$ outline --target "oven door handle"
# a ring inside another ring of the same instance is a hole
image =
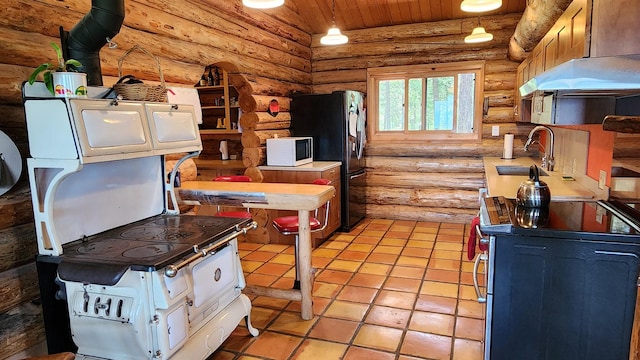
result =
[[[220,249],[227,246],[230,241],[236,238],[241,234],[246,234],[247,231],[257,228],[257,222],[252,221],[249,225],[243,228],[239,228],[236,224],[236,231],[228,235],[201,249],[196,246],[193,247],[194,254],[177,263],[169,265],[164,269],[165,276],[172,278],[176,276],[179,270],[193,262],[208,255],[216,253]]]
[[[485,303],[487,300],[486,294],[482,294],[480,290],[478,279],[478,272],[480,261],[484,261],[485,271],[486,271],[488,256],[485,252],[477,256],[474,263],[473,272],[473,278],[474,286],[477,297],[477,301],[480,303]]]

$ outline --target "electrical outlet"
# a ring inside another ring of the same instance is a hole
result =
[[[603,170],[600,170],[599,175],[599,181],[598,185],[599,189],[604,190],[606,184],[607,172]]]
[[[499,125],[493,125],[492,128],[492,136],[499,136],[500,134],[500,132]]]

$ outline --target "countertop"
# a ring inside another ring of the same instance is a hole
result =
[[[292,171],[325,171],[340,166],[342,162],[336,161],[314,161],[307,164],[296,166],[259,166],[258,168],[261,170],[269,170]]]
[[[208,160],[195,158],[194,161],[199,169],[240,169],[245,168],[242,160]]]
[[[507,198],[515,198],[517,193],[517,189],[522,182],[530,178],[528,175],[519,176],[515,175],[499,175],[495,166],[520,166],[529,167],[534,164],[540,167],[540,163],[537,159],[525,157],[508,160],[495,157],[484,157],[484,164],[486,183],[489,196],[503,196]],[[546,183],[550,189],[551,199],[556,201],[587,200],[596,197],[594,192],[576,180],[570,181],[563,180],[561,172],[544,170],[549,176],[541,176],[540,180]]]
[[[302,184],[276,183],[236,182],[190,181],[185,181],[176,190],[179,202],[198,201],[200,204],[242,206],[249,208],[258,208],[288,210],[314,210],[323,204],[334,196],[336,190],[333,186]]]
[[[611,183],[610,196],[620,199],[636,199],[640,198],[640,176],[631,173],[621,174],[614,174],[612,171],[611,178]],[[612,165],[612,169],[617,168],[621,168],[635,172],[640,174],[640,159],[634,158],[624,158],[620,159],[614,159]]]
[[[632,170],[636,172],[640,172],[640,159],[636,158],[622,158],[620,159],[614,159],[612,165],[614,167],[621,167],[626,168]]]

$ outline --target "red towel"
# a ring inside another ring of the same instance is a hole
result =
[[[468,240],[467,249],[468,260],[473,260],[475,256],[476,240],[477,236],[476,227],[480,225],[480,217],[474,217],[471,223],[470,231]],[[487,245],[485,244],[479,243],[478,246],[481,251],[487,251]]]

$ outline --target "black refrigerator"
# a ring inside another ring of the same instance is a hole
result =
[[[365,215],[365,170],[364,151],[366,140],[366,112],[365,95],[357,91],[337,91],[330,94],[294,95],[292,99],[290,112],[292,117],[291,128],[292,136],[312,136],[314,145],[313,159],[320,161],[338,161],[342,162],[341,171],[341,231],[350,231]]]

